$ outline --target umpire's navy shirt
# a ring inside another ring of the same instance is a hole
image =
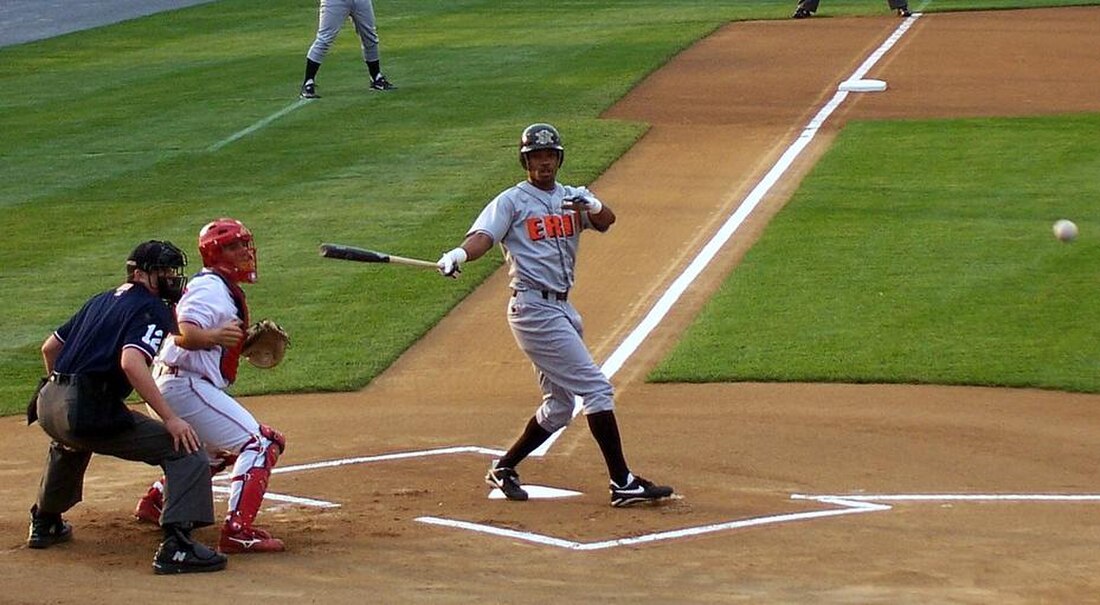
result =
[[[137,348],[151,362],[165,337],[175,331],[176,323],[172,312],[165,302],[140,284],[126,283],[113,290],[104,292],[92,298],[67,322],[53,333],[64,345],[52,369],[59,374],[94,376],[108,384],[111,390],[122,400],[134,390],[121,368],[121,356],[124,348]]]

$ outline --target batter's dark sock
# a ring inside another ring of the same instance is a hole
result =
[[[594,413],[586,416],[590,430],[598,444],[604,457],[611,480],[620,486],[626,483],[630,473],[623,454],[620,435],[613,411],[609,411]]]
[[[374,61],[368,61],[366,62],[372,81],[376,79],[380,72],[380,61],[376,60]]]
[[[314,80],[319,69],[321,64],[313,61],[307,58],[306,61],[306,65],[305,74],[303,82]]]
[[[533,415],[526,426],[523,433],[499,461],[498,467],[513,468],[547,440],[551,434],[540,426]]]

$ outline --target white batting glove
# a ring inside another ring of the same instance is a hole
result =
[[[441,275],[457,280],[458,275],[461,271],[461,264],[467,260],[467,252],[461,247],[457,247],[443,254],[437,262],[438,269]]]
[[[581,212],[586,211],[593,215],[598,214],[602,211],[603,205],[601,201],[594,197],[576,197],[563,200],[563,209]]]

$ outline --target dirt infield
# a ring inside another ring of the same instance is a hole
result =
[[[226,598],[249,602],[520,603],[620,602],[975,603],[1092,602],[1100,598],[1100,500],[1042,500],[1037,494],[1100,495],[1100,397],[1035,391],[901,386],[772,384],[648,385],[642,379],[750,245],[846,119],[1100,111],[1100,65],[1093,50],[1100,31],[1100,8],[941,14],[921,17],[869,75],[890,83],[888,93],[850,96],[695,285],[614,378],[628,459],[639,473],[675,485],[685,498],[655,508],[611,510],[600,456],[582,421],[566,431],[544,458],[528,460],[520,469],[526,482],[583,492],[572,498],[514,503],[488,499],[481,478],[493,450],[506,448],[535,407],[539,396],[528,364],[518,353],[505,324],[506,275],[496,274],[368,388],[353,394],[252,398],[247,406],[288,435],[289,447],[270,489],[317,502],[293,504],[270,500],[261,521],[290,545],[285,555],[233,557],[226,573],[180,578],[153,577],[149,565],[160,531],[134,523],[128,515],[154,470],[105,458],[92,459],[83,503],[70,513],[77,536],[72,543],[39,552],[24,548],[27,509],[33,500],[48,440],[14,418],[0,419],[0,603],[208,602]],[[654,126],[640,142],[592,186],[621,217],[610,234],[586,238],[575,295],[596,359],[605,360],[836,89],[901,22],[880,18],[733,23],[686,51],[608,112],[608,117],[645,120]],[[344,465],[295,468],[339,459]],[[205,528],[199,537],[212,543],[216,531]]]

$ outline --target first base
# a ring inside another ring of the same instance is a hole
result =
[[[582,495],[581,492],[537,485],[524,485],[523,488],[528,494],[530,499],[540,499],[561,498]],[[493,488],[487,497],[493,500],[505,499],[503,492],[497,488]]]
[[[858,79],[856,80],[848,80],[840,83],[838,87],[838,91],[857,92],[879,92],[887,90],[887,84],[884,80],[870,79]]]

